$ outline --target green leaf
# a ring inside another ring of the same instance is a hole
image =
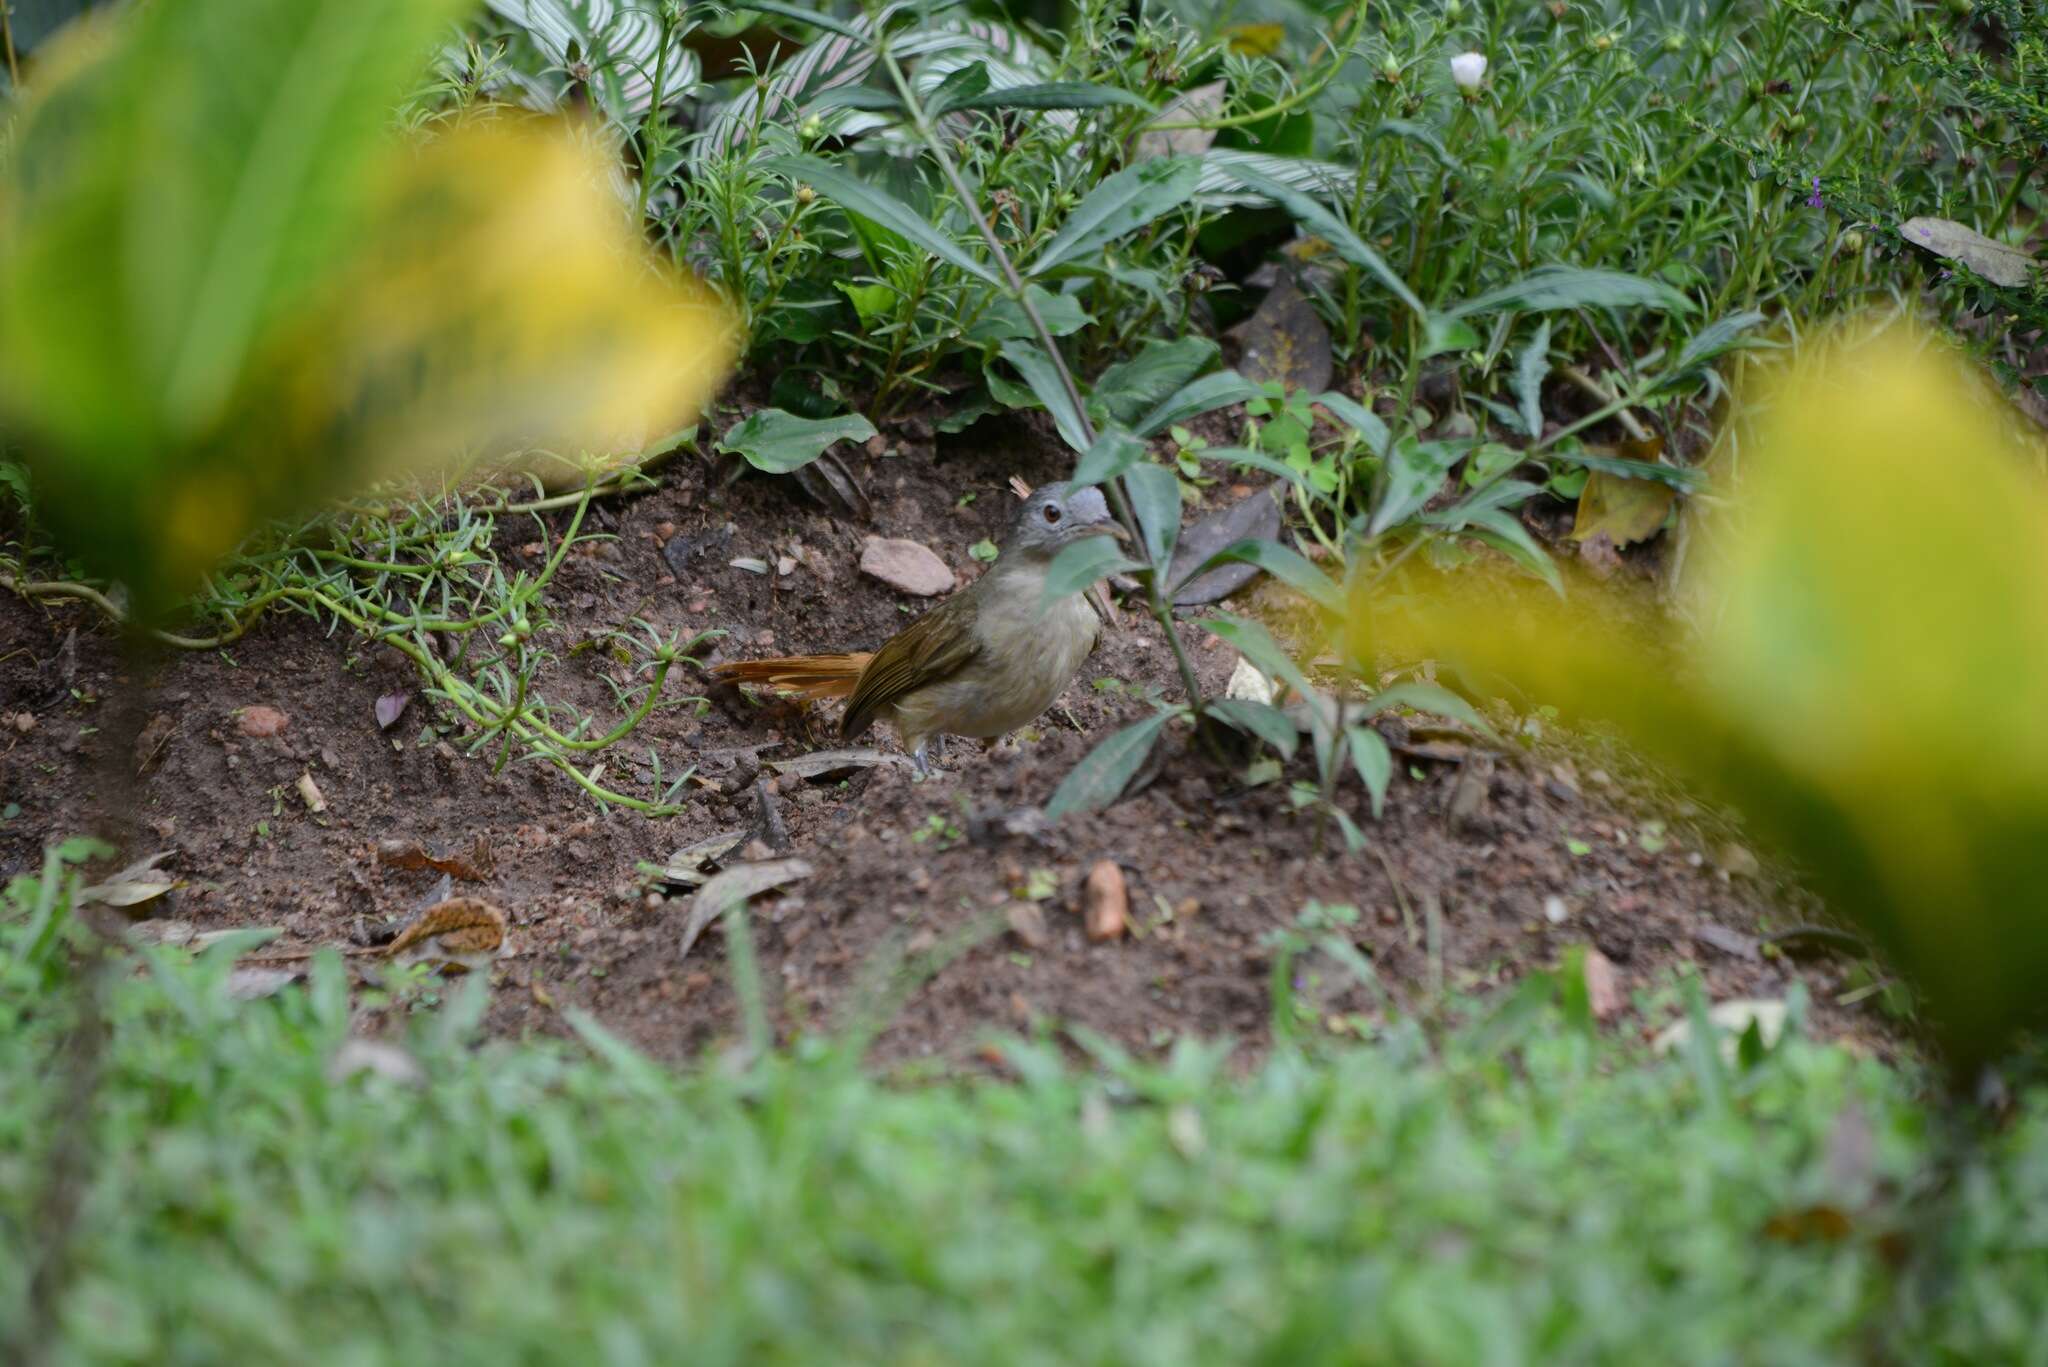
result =
[[[966,331],[964,340],[975,345],[993,345],[1007,340],[1035,340],[1037,334],[1022,306],[1006,294],[999,294]],[[1052,336],[1066,336],[1094,322],[1075,296],[1046,290],[1035,284],[1026,284],[1026,292]]]
[[[1536,334],[1517,360],[1514,385],[1525,434],[1533,440],[1542,434],[1541,387],[1549,372],[1549,346],[1552,328],[1551,320],[1546,317],[1541,320]]]
[[[1477,350],[1482,344],[1482,339],[1472,327],[1457,317],[1443,314],[1431,314],[1426,321],[1424,342],[1420,355],[1423,360],[1447,352]]]
[[[1070,481],[1075,487],[1084,487],[1103,483],[1121,476],[1146,456],[1146,446],[1143,441],[1118,428],[1105,427],[1077,464]]]
[[[1049,603],[1083,590],[1099,580],[1114,574],[1127,573],[1141,567],[1124,555],[1113,538],[1093,534],[1062,548],[1054,558],[1045,575],[1043,598]]]
[[[1091,404],[1111,421],[1129,427],[1151,414],[1214,362],[1219,347],[1206,337],[1192,336],[1171,340],[1151,339],[1130,359],[1111,365],[1098,376],[1092,389]]]
[[[1402,706],[1455,720],[1486,736],[1492,736],[1494,732],[1465,699],[1441,685],[1418,681],[1394,685],[1380,691],[1362,705],[1361,718],[1368,718],[1398,706]]]
[[[1110,735],[1064,777],[1045,809],[1049,818],[1057,819],[1070,813],[1101,810],[1115,802],[1146,759],[1164,726],[1185,709],[1168,709]]]
[[[1391,450],[1384,467],[1384,491],[1368,525],[1367,534],[1375,537],[1414,516],[1441,486],[1444,476],[1464,453],[1468,443],[1447,441],[1423,442],[1404,436]]]
[[[1552,558],[1531,536],[1519,519],[1501,509],[1485,509],[1477,511],[1466,520],[1465,529],[1477,539],[1503,554],[1543,580],[1556,593],[1563,597],[1565,591],[1562,578]]]
[[[1348,747],[1355,767],[1369,794],[1372,814],[1376,820],[1381,817],[1392,774],[1392,756],[1384,738],[1371,726],[1359,725],[1347,728]]]
[[[990,79],[987,66],[982,63],[972,63],[958,67],[946,75],[925,101],[927,117],[935,120],[965,103],[989,92]]]
[[[1301,592],[1328,613],[1341,614],[1347,605],[1343,592],[1320,568],[1293,549],[1276,541],[1252,538],[1236,542],[1212,555],[1186,577],[1193,579],[1225,563],[1236,562],[1255,565]]]
[[[1029,386],[1010,379],[994,369],[988,369],[983,372],[983,379],[991,397],[1004,407],[1015,410],[1042,410],[1045,406]]]
[[[889,316],[896,298],[896,291],[884,284],[855,285],[842,280],[835,282],[836,287],[852,302],[859,318],[864,327]]]
[[[875,87],[855,85],[826,91],[807,107],[810,113],[819,114],[842,108],[877,113],[901,114],[905,112],[901,99],[895,92]]]
[[[1088,424],[1074,405],[1053,361],[1039,344],[1030,340],[1017,339],[1003,342],[999,353],[1016,368],[1039,401],[1052,413],[1061,436],[1078,453],[1090,448]],[[991,374],[991,388],[994,393],[994,378]]]
[[[1185,157],[1163,157],[1118,172],[1104,180],[1077,205],[1059,231],[1034,258],[1026,273],[1037,275],[1100,250],[1110,242],[1148,224],[1192,198],[1200,179],[1200,161]]]
[[[1316,487],[1300,471],[1273,457],[1251,448],[1229,447],[1225,448],[1204,448],[1191,453],[1206,462],[1256,469],[1286,481],[1308,494],[1316,494]]]
[[[1427,318],[1429,311],[1402,278],[1375,251],[1312,195],[1287,185],[1245,165],[1232,162],[1226,173],[1244,187],[1270,198],[1311,231],[1324,239],[1347,261],[1374,276],[1396,298],[1418,316]]]
[[[1535,312],[1586,307],[1625,308],[1638,307],[1680,313],[1693,312],[1694,305],[1682,293],[1663,283],[1616,271],[1573,267],[1551,266],[1538,268],[1526,277],[1447,310],[1448,317],[1459,318],[1506,309]]]
[[[1172,470],[1156,464],[1138,463],[1126,472],[1123,478],[1152,564],[1162,575],[1170,562],[1180,529],[1181,503],[1178,477]]]
[[[1364,436],[1367,447],[1377,456],[1385,457],[1392,437],[1383,420],[1355,400],[1336,392],[1327,392],[1316,397],[1313,402],[1323,407]]]
[[[1306,675],[1263,625],[1255,620],[1225,614],[1203,620],[1200,625],[1233,646],[1256,667],[1268,675],[1286,682],[1304,698],[1315,696],[1315,690]]]
[[[870,36],[858,28],[816,7],[781,3],[777,0],[734,0],[733,9],[770,14],[829,31],[865,44],[870,41]]]
[[[1174,425],[1215,409],[1259,397],[1263,392],[1260,387],[1231,369],[1202,376],[1186,384],[1163,400],[1137,422],[1134,430],[1143,436],[1150,437]]]
[[[718,444],[718,450],[739,454],[756,469],[777,474],[790,472],[814,461],[830,446],[841,440],[864,441],[877,435],[874,426],[857,413],[816,420],[802,418],[780,409],[759,410],[728,431]]]
[[[1149,111],[1153,106],[1135,94],[1121,89],[1084,82],[1048,82],[994,89],[970,99],[963,99],[949,107],[956,110],[979,109],[986,110],[1012,108],[1047,110],[1070,110],[1099,108],[1122,105]]]
[[[1694,468],[1659,464],[1626,458],[1600,455],[1581,449],[1565,449],[1561,447],[1550,452],[1552,459],[1624,478],[1657,481],[1685,492],[1693,491],[1703,486],[1706,478],[1703,472]]]
[[[1220,718],[1237,729],[1264,741],[1285,758],[1291,759],[1298,746],[1299,734],[1294,724],[1283,711],[1268,704],[1247,699],[1227,698],[1209,702],[1205,708],[1206,713]]]
[[[1767,320],[1765,313],[1751,310],[1728,315],[1714,321],[1688,339],[1675,358],[1653,384],[1652,389],[1663,389],[1681,381],[1707,363],[1731,350],[1767,347],[1775,345],[1764,339],[1745,335]]]
[[[803,155],[789,155],[764,159],[763,168],[809,185],[844,208],[876,222],[983,282],[1000,287],[997,275],[899,199],[819,158]]]

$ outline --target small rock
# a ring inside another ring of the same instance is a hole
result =
[[[1008,904],[1005,912],[1010,932],[1027,948],[1035,951],[1044,950],[1049,940],[1048,929],[1042,912],[1037,904],[1026,901],[1016,901]]]
[[[938,934],[929,928],[923,928],[914,933],[905,944],[906,953],[913,956],[925,954],[932,950],[938,943]]]
[[[741,858],[749,862],[757,862],[773,859],[775,852],[767,842],[757,837],[748,841],[741,851]]]
[[[1715,856],[1718,867],[1732,877],[1757,878],[1762,873],[1759,859],[1745,846],[1736,842],[1727,842],[1720,847]]]
[[[236,716],[237,727],[242,735],[252,738],[269,738],[281,734],[289,724],[287,715],[274,707],[258,705],[241,709]]]
[[[1568,919],[1569,909],[1564,898],[1555,894],[1545,897],[1542,908],[1545,919],[1552,925],[1561,925]]]
[[[26,735],[30,733],[36,728],[37,722],[33,714],[26,710],[12,716],[9,720],[13,729],[20,734]]]
[[[675,536],[677,528],[675,523],[671,521],[664,521],[656,525],[654,530],[657,541],[665,544]]]
[[[1590,1008],[1595,1019],[1602,1022],[1610,1020],[1624,1008],[1625,1002],[1620,989],[1617,968],[1597,947],[1588,947],[1583,966],[1583,974]]]
[[[331,1082],[338,1083],[356,1074],[365,1072],[402,1084],[422,1084],[425,1080],[424,1070],[405,1050],[383,1042],[360,1038],[349,1038],[335,1053],[329,1064],[328,1077]]]
[[[1693,935],[1696,940],[1737,958],[1757,962],[1761,957],[1760,943],[1756,938],[1713,923],[1704,923],[1694,927]]]
[[[324,796],[309,772],[303,772],[297,782],[297,790],[307,810],[313,814],[321,814],[327,810],[327,803]]]
[[[931,597],[951,591],[956,582],[953,572],[930,548],[916,542],[902,539],[870,538],[864,545],[860,561],[860,570],[904,592],[918,596]]]
[[[1128,892],[1124,875],[1114,860],[1105,859],[1097,862],[1090,870],[1084,888],[1084,922],[1087,939],[1099,943],[1120,939],[1127,929]]]

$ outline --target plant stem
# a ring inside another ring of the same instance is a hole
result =
[[[1025,288],[1024,283],[911,86],[878,27],[874,41],[879,60],[889,74],[922,140],[933,154],[954,193],[979,230],[992,257],[1002,272],[1009,292],[1027,316],[1079,420],[1085,440],[1092,444],[1097,437],[1077,384],[1061,352]],[[1199,712],[1203,702],[1201,688],[1185,646],[1179,636],[1165,592],[1164,567],[1153,564],[1120,479],[1104,485],[1118,519],[1146,560],[1140,572],[1147,586],[1149,606],[1169,642],[1189,704]]]

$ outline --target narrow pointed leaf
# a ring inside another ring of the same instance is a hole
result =
[[[876,222],[987,284],[1001,285],[995,273],[898,198],[821,159],[801,154],[765,159],[764,167],[809,185],[844,208]]]
[[[1142,163],[1108,177],[1078,204],[1054,238],[1036,255],[1027,272],[1035,276],[1095,252],[1117,238],[1141,228],[1191,199],[1200,178],[1200,163],[1192,158],[1168,157]]]
[[[1146,759],[1164,726],[1183,711],[1177,708],[1165,710],[1112,734],[1087,755],[1062,781],[1045,809],[1048,817],[1057,819],[1070,813],[1101,810],[1115,802]]]

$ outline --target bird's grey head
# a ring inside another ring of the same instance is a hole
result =
[[[1087,536],[1125,534],[1113,517],[1099,488],[1072,489],[1064,482],[1053,482],[1040,487],[1026,500],[1003,547],[1004,555],[1035,554],[1049,557],[1068,544]]]

